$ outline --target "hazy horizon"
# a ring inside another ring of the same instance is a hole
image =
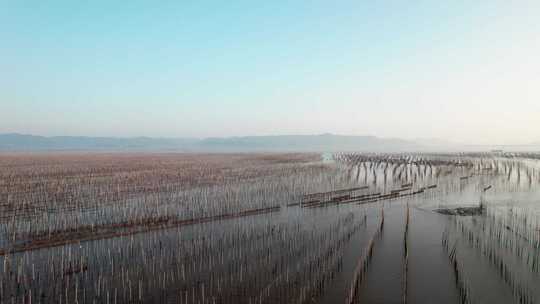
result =
[[[531,149],[535,150],[540,147],[540,142],[532,142],[520,144],[490,143],[470,143],[444,140],[439,138],[416,138],[410,139],[394,137],[380,137],[372,135],[340,134],[327,133],[315,134],[273,134],[251,135],[214,136],[202,137],[181,137],[167,136],[163,137],[143,136],[110,136],[106,135],[102,136],[72,135],[51,135],[29,134],[14,132],[8,133],[0,133],[0,151],[5,144],[4,139],[12,137],[16,142],[22,139],[24,143],[37,144],[41,141],[35,141],[25,137],[43,138],[48,140],[53,139],[71,138],[75,140],[80,140],[85,139],[90,140],[107,139],[109,143],[114,143],[118,144],[122,141],[129,140],[165,140],[180,141],[183,143],[210,142],[222,144],[236,145],[235,139],[251,139],[255,140],[264,139],[304,138],[305,139],[309,138],[313,140],[328,138],[339,139],[355,139],[357,140],[370,138],[388,142],[401,142],[405,145],[412,144],[418,147],[422,147],[428,151],[455,151],[460,149],[464,151],[485,151],[485,149],[505,148],[527,148],[527,152]],[[137,145],[146,146],[151,149],[156,147],[150,142],[138,142]],[[68,142],[57,141],[56,144],[62,145],[69,144]],[[340,144],[336,143],[333,145],[339,150]],[[482,149],[480,150],[469,150],[474,147]],[[508,150],[511,151],[526,151],[524,150]],[[395,147],[388,151],[395,151]],[[331,144],[325,143],[330,148]],[[437,150],[429,150],[430,147]],[[378,146],[376,150],[382,149]],[[325,142],[321,140],[320,144]],[[100,146],[99,142],[96,147]]]
[[[540,3],[532,1],[508,2],[500,1],[398,2],[391,5],[347,1],[332,3],[322,1],[291,3],[283,1],[256,3],[246,1],[224,2],[162,2],[158,4],[135,1],[128,3],[51,1],[30,3],[0,3],[0,37],[5,43],[0,50],[0,133],[17,133],[47,136],[166,137],[229,137],[234,136],[340,134],[411,140],[438,139],[462,144],[523,145],[540,142],[540,57],[540,23]]]

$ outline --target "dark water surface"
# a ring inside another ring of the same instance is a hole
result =
[[[411,214],[408,239],[409,245],[408,292],[408,303],[458,303],[459,299],[450,262],[447,254],[441,245],[441,240],[445,229],[449,220],[447,216],[424,210],[415,208],[410,208]]]
[[[405,228],[405,205],[398,202],[384,203],[384,227],[380,237],[376,239],[373,251],[374,255],[366,277],[359,290],[358,303],[401,303],[402,299],[403,259],[403,239]]]

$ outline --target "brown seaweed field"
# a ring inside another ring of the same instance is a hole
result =
[[[479,153],[218,153],[200,154],[178,153],[110,153],[57,152],[53,153],[0,153],[0,303],[190,303],[194,304],[239,303],[253,304],[279,303],[540,303],[540,154],[491,152]]]

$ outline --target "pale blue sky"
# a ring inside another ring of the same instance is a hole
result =
[[[540,139],[540,1],[157,1],[0,1],[0,133],[13,132],[52,135],[203,137],[214,136],[333,133],[411,138],[435,137],[470,143],[526,143]]]

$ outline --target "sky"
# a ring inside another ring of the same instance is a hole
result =
[[[526,144],[540,140],[540,1],[530,1],[225,1],[0,1],[0,134],[13,132],[50,136],[54,135],[188,137],[334,133],[411,139],[434,138],[468,144]]]

